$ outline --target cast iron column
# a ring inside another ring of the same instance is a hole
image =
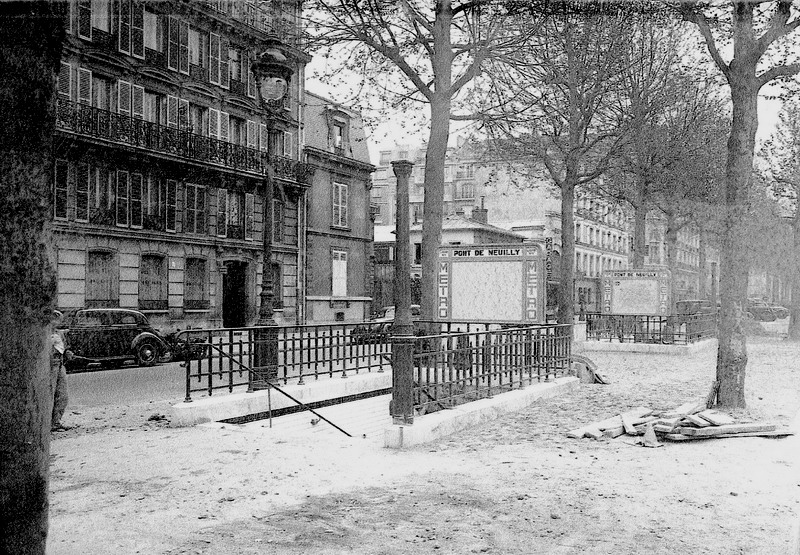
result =
[[[273,176],[269,175],[265,181],[263,217],[262,284],[260,296],[259,318],[256,324],[259,328],[255,330],[255,349],[254,366],[252,370],[251,389],[258,389],[266,387],[268,382],[277,378],[278,360],[278,328],[273,316],[274,287],[272,265],[272,253],[271,249],[272,241],[273,215],[272,210],[273,188]]]
[[[394,424],[412,424],[414,416],[413,409],[413,355],[414,339],[411,312],[409,232],[409,201],[408,184],[413,166],[412,162],[405,160],[391,162],[397,180],[396,195],[396,231],[394,292],[395,317],[392,329],[392,398],[390,409]]]

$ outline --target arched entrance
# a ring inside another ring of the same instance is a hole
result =
[[[246,324],[247,302],[246,281],[248,263],[239,261],[228,261],[224,263],[226,271],[223,274],[222,280],[223,296],[222,317],[223,315],[223,327],[244,327]]]

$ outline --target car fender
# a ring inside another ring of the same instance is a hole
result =
[[[156,335],[150,332],[142,332],[133,339],[131,347],[134,352],[143,341],[147,339],[153,339],[159,345],[161,350],[161,354],[169,350],[169,348],[163,339]]]

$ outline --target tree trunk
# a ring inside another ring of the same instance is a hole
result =
[[[697,299],[708,299],[708,288],[707,283],[708,279],[707,260],[707,235],[702,226],[699,230],[699,238],[698,261],[699,270],[698,275],[698,292]],[[716,299],[711,299],[712,303],[714,303]]]
[[[647,241],[646,236],[646,220],[647,210],[643,201],[640,198],[634,205],[634,236],[633,269],[640,269],[644,267],[645,254]]]
[[[52,142],[55,120],[55,85],[63,42],[66,2],[25,1],[4,3],[0,15],[0,71],[4,77],[0,84],[3,109],[0,113],[0,205],[2,236],[0,263],[0,364],[2,375],[0,382],[0,467],[0,552],[17,554],[44,553],[47,533],[50,428],[55,380],[49,362],[48,330],[55,291],[55,280],[49,259],[46,225],[51,218],[50,192],[52,169]]]
[[[438,307],[436,273],[437,266],[436,251],[440,245],[443,214],[444,182],[444,169],[450,125],[452,71],[452,51],[450,32],[453,14],[450,2],[441,0],[436,3],[436,16],[433,33],[434,41],[434,53],[432,57],[435,85],[433,96],[430,100],[431,119],[430,132],[426,153],[422,248],[421,313],[423,321],[435,319]]]
[[[561,212],[562,254],[560,262],[560,284],[558,290],[558,304],[557,321],[561,324],[572,324],[574,317],[574,269],[575,247],[574,224],[574,206],[575,184],[577,180],[577,171],[568,168],[565,180],[561,188]]]
[[[791,297],[790,308],[790,318],[788,332],[788,338],[791,340],[800,340],[800,260],[797,258],[800,257],[800,209],[796,209],[795,215],[793,221],[793,241],[795,256],[795,260],[793,261],[791,287],[790,293]]]
[[[726,167],[726,210],[721,249],[720,280],[721,310],[719,328],[719,342],[716,373],[719,385],[718,404],[725,407],[742,408],[746,406],[744,391],[747,358],[746,339],[742,326],[742,304],[746,296],[749,263],[743,246],[747,244],[744,227],[748,189],[752,174],[756,130],[758,125],[757,104],[758,87],[755,76],[755,62],[731,64],[731,76],[729,80],[732,95],[733,115],[731,131],[727,146],[728,152]],[[741,19],[735,25],[743,25]],[[750,16],[753,9],[750,5]]]
[[[675,314],[675,306],[678,299],[677,284],[678,265],[677,262],[677,238],[678,232],[675,221],[674,215],[667,213],[667,225],[665,234],[666,252],[667,266],[670,271],[671,276],[670,283],[670,295],[671,299],[670,314]]]

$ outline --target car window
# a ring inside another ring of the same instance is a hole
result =
[[[118,323],[121,324],[125,324],[129,325],[132,324],[134,325],[138,323],[136,318],[135,315],[131,314],[122,314],[119,318]]]
[[[74,317],[74,322],[76,326],[85,326],[87,327],[100,326],[104,325],[100,313],[96,312],[80,312]]]

